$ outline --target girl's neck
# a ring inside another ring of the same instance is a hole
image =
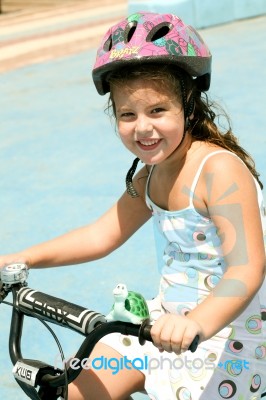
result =
[[[186,133],[184,138],[182,142],[170,156],[165,160],[161,163],[156,166],[156,168],[165,172],[170,175],[177,172],[177,170],[181,170],[186,161],[189,159],[191,154],[199,148],[201,143],[192,138],[190,134]]]

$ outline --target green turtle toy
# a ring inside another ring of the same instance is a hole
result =
[[[138,293],[132,291],[128,291],[126,285],[119,283],[113,291],[115,301],[112,309],[106,317],[106,321],[117,321],[130,322],[134,324],[141,324],[145,320],[149,318],[149,310],[146,301],[142,295]]]

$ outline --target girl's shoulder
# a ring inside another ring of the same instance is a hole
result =
[[[216,199],[224,196],[226,192],[234,193],[235,200],[241,197],[245,197],[247,192],[257,194],[257,189],[253,175],[245,164],[238,155],[228,150],[221,148],[211,148],[202,155],[198,163],[198,168],[197,173],[198,177],[197,188],[203,195],[205,199],[210,198],[210,191]]]
[[[226,173],[235,174],[242,170],[242,174],[252,177],[251,173],[242,159],[238,155],[231,151],[221,147],[215,146],[207,146],[205,150],[202,153],[199,159],[199,167],[204,171],[210,173],[215,173],[219,175]]]
[[[220,146],[219,146],[205,142],[195,142],[195,149],[197,150],[191,149],[192,157],[195,164],[199,169],[203,169],[208,170],[216,169],[221,172],[224,170],[233,169],[237,166],[240,166],[245,169],[249,172],[249,171],[245,164],[238,155],[231,151]]]

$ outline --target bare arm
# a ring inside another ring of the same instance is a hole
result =
[[[23,261],[28,263],[31,268],[48,267],[75,264],[90,261],[104,257],[120,246],[132,235],[150,218],[151,214],[144,201],[145,185],[147,172],[145,168],[136,175],[135,184],[141,196],[133,199],[125,192],[115,205],[112,206],[104,215],[94,222],[88,225],[77,229],[49,241],[36,245],[16,254],[7,256],[0,257],[0,266],[9,261]]]
[[[239,160],[227,154],[226,158],[218,161],[213,158],[206,166],[206,174],[212,174],[212,185],[211,196],[205,193],[205,199],[210,216],[217,227],[222,244],[222,248],[226,263],[227,269],[223,277],[206,300],[199,305],[190,313],[189,317],[198,322],[203,328],[204,337],[209,338],[215,334],[242,313],[260,287],[265,277],[265,255],[261,222],[257,198],[257,191],[253,178],[247,169]]]

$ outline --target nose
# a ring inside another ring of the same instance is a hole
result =
[[[153,125],[151,121],[147,116],[143,115],[139,115],[136,121],[135,132],[137,134],[144,136],[150,135],[153,131]]]

